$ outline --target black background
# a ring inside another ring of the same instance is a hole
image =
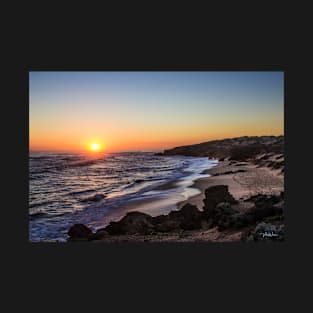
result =
[[[310,136],[312,124],[306,110],[311,104],[310,90],[311,68],[309,44],[309,9],[300,6],[294,7],[267,5],[263,2],[247,3],[243,9],[238,4],[201,7],[185,5],[160,7],[148,2],[138,10],[131,4],[118,3],[115,9],[75,3],[68,7],[42,3],[32,6],[28,3],[4,9],[5,18],[3,25],[4,78],[3,83],[1,149],[3,170],[1,200],[2,256],[5,292],[4,297],[13,312],[20,304],[25,310],[40,311],[132,311],[143,310],[147,312],[161,311],[172,312],[181,311],[198,312],[236,310],[254,312],[269,312],[287,309],[300,310],[308,302],[309,288],[304,285],[312,276],[310,249],[312,204],[308,201],[311,183],[306,181],[310,174]],[[247,244],[243,243],[219,244],[55,244],[28,243],[28,70],[285,70],[285,106],[287,231],[286,241],[281,244]]]

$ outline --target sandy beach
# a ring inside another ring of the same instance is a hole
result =
[[[120,219],[112,221],[109,225],[99,229],[94,233],[83,225],[74,225],[69,232],[70,240],[84,239],[103,242],[223,242],[254,241],[263,240],[264,233],[277,236],[277,240],[282,241],[284,237],[284,158],[281,148],[275,151],[256,153],[249,157],[245,155],[246,151],[242,149],[233,156],[220,158],[217,165],[202,171],[202,174],[210,176],[195,179],[191,185],[186,185],[183,194],[175,192],[181,183],[179,179],[171,181],[157,187],[157,190],[168,191],[168,197],[144,199],[125,203],[125,215]]]
[[[284,190],[284,177],[280,170],[275,170],[264,167],[259,167],[254,164],[246,162],[240,162],[222,161],[216,166],[203,172],[212,176],[209,177],[201,178],[195,181],[195,182],[191,187],[199,189],[201,193],[177,204],[178,210],[187,203],[195,205],[201,210],[203,206],[203,200],[205,196],[204,191],[209,187],[217,185],[227,185],[230,192],[236,200],[242,200],[258,194],[266,194],[270,195],[277,194]]]

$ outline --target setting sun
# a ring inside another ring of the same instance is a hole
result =
[[[100,145],[97,143],[91,143],[90,146],[90,150],[95,151],[99,151],[100,149]]]

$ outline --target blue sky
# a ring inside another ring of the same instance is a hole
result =
[[[55,139],[63,134],[69,141],[71,147],[78,146],[79,137],[97,136],[110,143],[113,150],[117,147],[123,134],[130,140],[134,139],[134,149],[138,142],[140,132],[146,132],[147,140],[143,140],[148,148],[167,146],[183,143],[185,136],[187,144],[207,139],[209,140],[228,136],[272,134],[283,134],[284,96],[284,72],[30,72],[30,143],[35,147],[48,146],[54,132],[53,145],[59,142]],[[43,134],[47,134],[46,141]],[[60,141],[61,146],[66,143]]]

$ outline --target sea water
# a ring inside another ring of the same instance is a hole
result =
[[[67,231],[74,223],[82,223],[95,230],[106,225],[112,220],[118,219],[126,213],[127,204],[142,200],[149,201],[149,205],[143,207],[139,205],[140,211],[153,215],[164,214],[176,208],[176,203],[200,192],[190,186],[197,179],[208,175],[201,173],[206,169],[213,167],[217,164],[217,160],[199,157],[169,156],[158,156],[153,153],[146,152],[118,153],[106,154],[93,156],[81,154],[35,152],[30,154],[29,161],[29,237],[30,241],[65,241],[67,237]],[[157,188],[171,182],[175,182],[171,188]],[[93,197],[98,194],[103,195],[97,201],[93,201]]]

